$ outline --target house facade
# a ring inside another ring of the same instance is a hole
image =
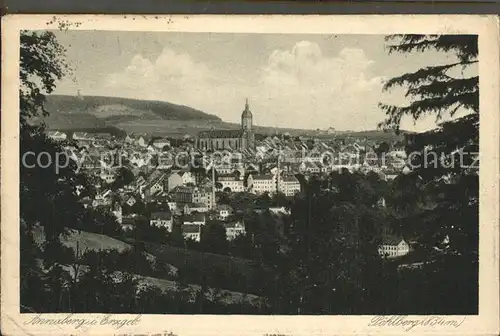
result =
[[[173,199],[177,203],[177,207],[184,207],[185,204],[194,203],[201,203],[206,205],[209,209],[213,207],[214,201],[212,195],[211,190],[207,188],[201,188],[189,186],[179,186],[174,188],[170,194]]]
[[[173,172],[168,178],[167,183],[168,187],[168,191],[170,191],[179,186],[185,186],[189,184],[193,184],[193,186],[196,182],[196,179],[193,173],[189,172]]]
[[[273,176],[269,174],[269,175],[263,174],[265,175],[256,175],[250,174],[247,181],[247,185],[252,192],[256,194],[261,194],[267,192],[270,194],[276,193],[276,182]]]
[[[395,258],[403,256],[410,252],[410,247],[408,243],[404,239],[395,237],[384,237],[378,249],[378,253],[383,257],[388,258]]]
[[[171,213],[167,212],[153,212],[150,217],[150,225],[167,229],[168,232],[172,232],[173,224],[173,219]]]
[[[301,186],[299,180],[294,176],[284,176],[279,178],[279,182],[278,185],[279,191],[285,195],[286,196],[293,196],[297,193],[301,191]]]
[[[196,212],[201,213],[205,213],[209,211],[209,209],[205,204],[197,203],[192,204],[188,203],[189,204],[185,204],[184,209],[184,213],[186,214],[190,214]]]
[[[216,218],[223,221],[227,220],[230,215],[232,214],[233,210],[229,205],[223,204],[216,207]]]
[[[187,239],[192,239],[198,242],[200,242],[201,238],[201,225],[197,224],[193,224],[187,223],[182,225],[182,230],[183,236]]]
[[[221,190],[225,190],[226,188],[230,189],[231,192],[242,192],[245,190],[243,180],[238,177],[234,175],[228,175],[224,176],[219,176],[218,181],[222,186]]]
[[[224,225],[226,232],[226,236],[227,240],[234,240],[237,236],[242,235],[244,235],[246,232],[244,223],[240,222],[236,222],[232,223],[228,223],[224,224]]]

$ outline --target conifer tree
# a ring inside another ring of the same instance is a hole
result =
[[[386,114],[386,118],[379,126],[399,131],[403,117],[409,117],[416,121],[428,115],[435,116],[438,126],[427,132],[407,135],[407,152],[412,153],[412,182],[419,185],[421,191],[430,195],[432,203],[437,206],[426,215],[425,235],[429,246],[448,237],[452,251],[461,254],[476,254],[478,247],[478,163],[474,163],[479,149],[479,77],[476,69],[478,61],[478,41],[476,35],[391,35],[386,38],[388,52],[405,54],[419,52],[435,51],[448,54],[454,59],[446,64],[430,65],[413,72],[406,73],[388,80],[383,87],[387,91],[395,87],[404,88],[408,104],[401,106],[380,103],[380,107]]]

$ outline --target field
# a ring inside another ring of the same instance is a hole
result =
[[[121,252],[132,247],[130,245],[122,241],[112,238],[108,236],[84,231],[80,231],[69,229],[68,235],[62,238],[62,241],[65,246],[76,249],[77,243],[80,245],[80,248],[86,248],[96,251],[110,249],[116,249]],[[40,245],[44,242],[43,227],[37,226],[33,230],[35,242]]]
[[[185,249],[162,244],[146,242],[145,245],[145,250],[155,256],[156,260],[164,262],[171,265],[180,270],[185,269],[187,278],[190,283],[195,283],[200,284],[203,278],[209,286],[220,283],[221,278],[225,279],[223,287],[232,290],[258,294],[262,287],[255,285],[261,283],[256,280],[269,271],[258,266],[251,261],[245,259]]]
[[[257,305],[263,303],[263,299],[258,296],[250,294],[244,294],[240,292],[231,291],[227,290],[221,290],[220,293],[222,297],[222,301],[227,304],[232,304],[236,303],[243,302],[253,305]],[[175,281],[142,276],[137,276],[140,285],[147,286],[155,286],[166,292],[169,291],[175,291],[177,287]],[[198,285],[194,285],[190,284],[187,289],[190,294],[191,300],[194,300],[196,293],[202,288]],[[214,293],[213,289],[209,289],[210,297]]]
[[[68,234],[65,236],[61,236],[61,241],[66,247],[70,247],[75,251],[78,243],[79,248],[83,250],[87,249],[95,251],[115,249],[121,252],[133,248],[130,244],[108,236],[85,231],[79,231],[72,229],[68,229]],[[33,232],[35,242],[40,246],[42,245],[44,241],[43,228],[39,226],[35,226]],[[155,260],[154,256],[148,253],[147,257],[151,260]],[[176,269],[171,267],[173,272],[176,272]]]
[[[246,260],[238,258],[232,258],[225,256],[180,249],[162,244],[147,243],[146,247],[149,252],[148,257],[153,260],[160,260],[169,264],[173,273],[177,272],[177,267],[171,265],[177,265],[181,266],[185,263],[189,263],[194,268],[231,267],[239,272],[244,272],[245,276],[251,276],[254,271],[254,267]],[[130,244],[108,236],[84,231],[78,231],[70,229],[67,236],[63,237],[62,241],[65,246],[75,249],[78,243],[80,249],[98,250],[115,249],[122,251],[132,248]],[[237,303],[242,300],[253,305],[260,303],[261,299],[259,296],[236,291],[223,289],[221,292],[224,302],[229,303]],[[150,285],[156,286],[165,291],[172,291],[176,289],[175,281],[151,277],[136,274],[135,276],[141,286]],[[43,228],[37,225],[33,230],[35,242],[40,245],[44,243]],[[193,297],[200,287],[196,278],[191,278],[189,282],[188,288]],[[64,267],[67,271],[72,272],[71,267]]]

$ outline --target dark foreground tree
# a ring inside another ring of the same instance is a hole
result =
[[[403,87],[410,103],[404,106],[380,104],[388,118],[379,126],[399,130],[403,118],[409,117],[416,121],[428,115],[435,116],[438,126],[428,132],[407,135],[407,152],[414,152],[412,163],[413,169],[409,181],[419,180],[419,199],[426,198],[428,202],[427,210],[418,216],[418,221],[404,221],[409,225],[413,225],[412,230],[420,232],[420,239],[429,251],[444,240],[448,242],[446,249],[447,253],[459,258],[461,262],[454,262],[445,257],[446,263],[440,264],[441,272],[454,273],[454,286],[433,303],[449,306],[442,308],[451,311],[458,309],[463,313],[477,312],[477,299],[478,275],[477,271],[479,222],[478,217],[479,190],[478,171],[479,163],[474,164],[479,148],[479,78],[477,74],[478,52],[478,40],[476,35],[393,35],[386,38],[389,53],[409,53],[435,51],[444,53],[453,58],[448,64],[432,65],[388,80],[383,89],[389,90],[395,87]],[[458,307],[451,302],[468,302],[467,307]],[[460,263],[463,267],[449,267]]]
[[[386,38],[390,42],[397,41],[388,45],[389,52],[398,52],[407,53],[434,50],[451,53],[456,58],[450,64],[431,66],[393,78],[386,82],[384,89],[389,90],[394,87],[399,86],[406,89],[406,95],[412,102],[405,106],[380,104],[388,116],[381,126],[399,129],[402,118],[407,115],[416,121],[427,115],[435,115],[438,122],[450,117],[433,130],[411,136],[406,150],[422,154],[416,155],[412,163],[415,168],[413,174],[423,181],[426,189],[434,195],[437,208],[443,218],[442,225],[433,225],[435,240],[443,240],[447,235],[450,239],[450,246],[459,253],[477,253],[478,222],[468,215],[460,221],[452,215],[458,211],[477,210],[478,204],[478,163],[473,166],[474,155],[479,149],[479,78],[473,66],[478,62],[477,57],[478,53],[477,36],[469,35],[397,35]]]
[[[22,239],[20,259],[21,267],[21,305],[24,309],[60,311],[62,303],[60,299],[63,284],[62,275],[56,276],[57,272],[64,273],[55,263],[65,254],[59,239],[64,232],[64,223],[77,222],[81,213],[81,209],[75,195],[75,188],[80,182],[80,177],[73,173],[76,165],[69,163],[66,168],[55,171],[55,161],[59,156],[58,164],[66,165],[65,159],[58,155],[63,150],[44,135],[43,125],[37,125],[32,121],[47,114],[44,108],[45,95],[51,93],[55,87],[55,83],[67,73],[68,67],[64,60],[64,49],[57,41],[54,34],[50,32],[29,32],[23,31],[20,35],[20,148],[20,214],[22,225],[20,225],[20,235],[28,239]],[[43,226],[44,243],[38,255],[43,257],[43,268],[39,268],[39,264],[33,262],[37,256],[27,251],[37,251],[38,247],[31,238],[34,225]],[[44,169],[36,162],[35,156],[45,152],[44,166],[49,159],[53,163]],[[44,280],[49,287],[46,292],[42,291]],[[35,155],[26,156],[31,152]]]

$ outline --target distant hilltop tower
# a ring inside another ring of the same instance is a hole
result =
[[[83,100],[82,90],[80,89],[78,89],[77,92],[77,98],[81,100]]]

